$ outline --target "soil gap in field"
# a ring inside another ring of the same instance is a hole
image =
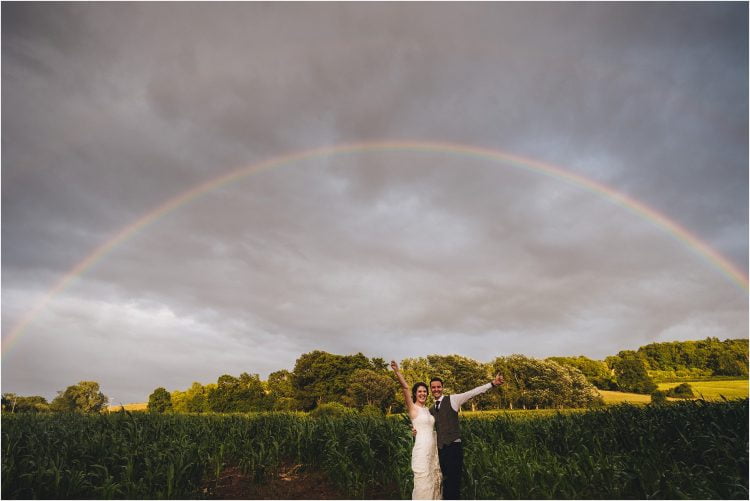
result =
[[[242,473],[239,467],[233,466],[224,468],[217,482],[208,482],[204,485],[203,492],[213,498],[220,499],[346,499],[350,498],[334,486],[324,471],[306,468],[302,465],[288,462],[279,466],[278,473],[259,484],[254,483],[250,477]]]

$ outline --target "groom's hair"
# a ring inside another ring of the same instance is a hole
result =
[[[437,377],[433,377],[430,381],[430,386],[433,382],[437,381],[441,383],[441,385],[444,385],[443,380],[441,378]]]
[[[429,395],[429,389],[427,385],[423,382],[418,382],[413,385],[412,390],[412,396],[413,402],[416,402],[416,397],[417,389],[421,386],[425,387],[425,389]]]

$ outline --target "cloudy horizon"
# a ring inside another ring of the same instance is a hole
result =
[[[748,276],[748,5],[740,3],[115,3],[2,3],[2,391],[49,397],[80,380],[96,380],[114,403],[145,401],[154,388],[185,389],[194,381],[213,383],[220,375],[291,370],[300,354],[316,350],[394,359],[456,353],[484,362],[515,353],[536,357],[582,355],[597,359],[656,341],[748,337],[748,293],[702,254],[665,228],[594,191],[533,168],[533,162],[548,164],[609,188],[648,207],[686,230]],[[317,148],[383,141],[450,144],[507,153],[529,160],[523,165],[444,148],[364,148],[344,154],[311,155],[243,176],[201,193],[127,235],[34,311],[52,287],[95,251],[169,200],[242,167]],[[8,334],[33,310],[28,323],[11,343]]]

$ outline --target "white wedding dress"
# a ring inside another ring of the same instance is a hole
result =
[[[416,418],[411,421],[417,431],[412,452],[412,468],[414,475],[414,487],[411,499],[422,499],[435,500],[442,499],[442,476],[439,463],[434,426],[435,419],[426,407],[420,407]]]

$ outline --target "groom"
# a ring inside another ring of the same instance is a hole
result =
[[[464,393],[451,395],[443,395],[443,381],[437,377],[432,378],[430,382],[430,389],[436,404],[429,410],[435,419],[439,460],[443,478],[443,499],[460,499],[460,488],[463,465],[463,450],[460,435],[458,412],[462,404],[474,397],[504,383],[503,375],[497,374],[491,382]]]

